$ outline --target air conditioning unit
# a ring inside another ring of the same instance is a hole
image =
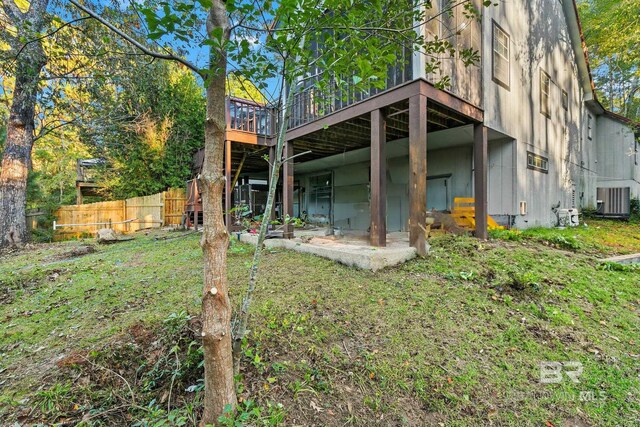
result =
[[[578,209],[572,208],[568,209],[558,209],[558,215],[559,227],[575,227],[579,225],[579,214]]]
[[[630,215],[630,187],[619,187],[617,188],[597,188],[597,213],[599,216],[616,218],[628,218]]]

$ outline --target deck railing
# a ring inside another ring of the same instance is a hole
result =
[[[356,87],[352,78],[344,79],[348,82],[340,85],[335,84],[326,91],[319,91],[314,84],[307,83],[307,87],[300,89],[293,97],[291,113],[288,124],[288,129],[300,126],[364,100],[372,96],[407,82],[413,79],[410,59],[404,64],[390,68],[382,88],[371,88],[363,90]]]
[[[241,131],[262,136],[273,136],[277,117],[277,112],[275,108],[247,100],[231,97],[227,99],[227,130]]]
[[[307,87],[299,88],[293,97],[289,119],[287,125],[289,129],[300,126],[342,109],[391,88],[412,80],[412,71],[409,63],[402,67],[391,67],[383,88],[358,89],[355,84],[350,83],[339,85],[335,84],[327,90],[323,91],[318,90],[315,85],[307,81]],[[273,137],[277,131],[277,124],[279,120],[279,113],[277,108],[243,99],[231,97],[227,99],[227,129],[233,131],[239,131],[261,136]]]

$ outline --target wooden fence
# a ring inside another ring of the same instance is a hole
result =
[[[118,232],[127,233],[144,229],[175,225],[180,225],[186,199],[184,189],[170,189],[164,192],[148,196],[137,197],[124,200],[102,202],[87,204],[62,206],[53,214],[56,218],[55,229],[57,235],[67,237],[71,235],[92,234],[103,228],[111,228]]]

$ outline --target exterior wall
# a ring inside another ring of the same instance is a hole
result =
[[[436,70],[427,70],[430,59],[435,54],[414,53],[413,64],[414,79],[423,78],[434,84],[444,83],[443,78],[449,78],[445,85],[445,90],[477,106],[482,106],[482,70],[483,59],[481,46],[482,40],[482,25],[480,21],[467,16],[464,8],[460,3],[449,0],[433,0],[431,8],[427,10],[426,16],[432,18],[420,29],[427,40],[432,40],[437,36],[439,40],[447,41],[458,50],[452,57],[448,52],[435,55],[442,65]],[[466,67],[460,57],[460,50],[472,48],[482,56],[479,62]],[[483,10],[480,0],[471,0],[474,6],[481,14]],[[448,9],[452,12],[442,12]]]
[[[483,69],[485,125],[515,140],[513,152],[514,186],[502,188],[503,195],[497,196],[490,181],[490,212],[515,216],[515,226],[522,227],[539,225],[550,226],[555,224],[555,216],[551,210],[551,206],[560,202],[561,207],[580,207],[595,204],[595,157],[594,144],[587,144],[582,133],[585,112],[583,91],[581,87],[576,56],[565,18],[562,2],[543,0],[516,0],[485,8],[483,23],[483,55],[485,59]],[[492,38],[494,21],[510,36],[510,83],[507,89],[492,80]],[[550,77],[549,118],[541,113],[540,79],[542,70]],[[527,168],[527,152],[548,158],[550,170],[546,173]],[[527,202],[527,215],[519,215],[519,201]],[[562,107],[562,90],[568,93],[568,110]],[[514,196],[509,199],[508,191]]]
[[[350,230],[368,230],[370,223],[370,208],[369,163],[370,149],[366,148],[341,155],[334,156],[302,164],[302,172],[296,172],[296,178],[306,190],[303,199],[303,209],[310,218],[317,216],[322,207],[318,207],[318,213],[312,201],[310,183],[313,177],[322,174],[331,174],[333,181],[333,191],[332,218],[334,226]],[[427,151],[427,209],[445,210],[451,207],[454,197],[473,197],[472,164],[472,146],[467,145]],[[389,232],[408,230],[407,225],[409,214],[409,194],[408,185],[409,177],[408,142],[404,139],[387,143],[387,228]]]
[[[514,190],[516,186],[515,179],[514,159],[515,153],[515,141],[509,139],[489,142],[488,149],[488,213],[496,219],[510,217],[516,208],[514,197]]]
[[[482,24],[472,23],[463,29],[465,43],[481,45],[482,67],[464,68],[458,58],[445,58],[440,73],[453,76],[448,91],[484,109],[485,123],[493,136],[489,143],[488,186],[488,213],[505,223],[508,219],[515,227],[552,226],[557,222],[551,206],[585,208],[596,208],[596,187],[630,186],[635,197],[640,196],[640,168],[628,154],[635,148],[634,135],[624,124],[601,114],[585,82],[585,66],[576,37],[572,2],[545,0],[513,0],[484,8]],[[303,187],[308,187],[309,179],[315,172],[331,172],[333,179],[333,223],[346,229],[367,230],[369,226],[369,148],[318,161],[317,166],[307,166],[298,176]],[[473,197],[472,147],[465,141],[466,145],[428,151],[427,170],[427,209],[450,209],[454,197]],[[408,214],[408,154],[406,141],[388,142],[387,181],[387,227],[389,231],[406,230]],[[506,87],[493,81],[493,28],[495,22],[509,35],[509,83]],[[424,78],[435,83],[440,77],[439,72],[426,73],[424,55],[414,54],[412,64],[414,78]],[[541,72],[550,76],[549,114],[541,114]],[[528,167],[529,152],[548,159],[548,171],[541,171]],[[446,26],[438,20],[422,28],[426,36],[443,36]],[[463,18],[455,15],[449,18],[456,29]],[[309,197],[305,194],[302,210],[310,210]],[[432,14],[439,13],[441,1],[435,1]],[[526,202],[526,214],[520,212],[520,202]],[[563,91],[567,94],[566,109],[563,103]]]
[[[596,144],[597,148],[597,187],[631,187],[631,197],[640,197],[640,153],[636,153],[636,140],[633,132],[627,125],[604,115],[597,118]]]

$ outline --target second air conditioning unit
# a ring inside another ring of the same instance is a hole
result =
[[[597,214],[600,216],[616,218],[628,218],[630,214],[630,187],[619,187],[617,188],[597,188]]]

